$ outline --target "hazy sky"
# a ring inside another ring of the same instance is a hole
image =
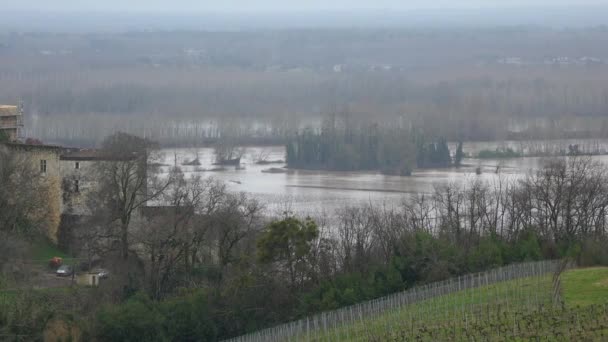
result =
[[[505,7],[543,6],[550,5],[566,6],[573,5],[608,5],[608,0],[170,0],[29,0],[0,0],[0,7],[12,10],[36,10],[47,11],[51,10],[62,11],[68,10],[73,11],[107,10],[128,11],[170,11],[174,12],[205,11],[231,11],[235,10],[246,11],[336,10],[381,9],[406,10],[447,8],[452,9],[459,9]]]

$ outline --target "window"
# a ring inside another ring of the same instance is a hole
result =
[[[75,162],[75,169],[80,169],[80,163],[79,162]]]
[[[75,193],[79,193],[80,187],[79,180],[75,180],[74,187],[74,191]]]
[[[47,161],[45,160],[40,160],[40,172],[42,173],[46,173],[47,171]]]

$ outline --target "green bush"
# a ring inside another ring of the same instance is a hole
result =
[[[155,303],[142,294],[137,294],[123,304],[102,309],[98,314],[97,319],[97,337],[102,341],[168,341],[169,339],[164,330],[165,323],[165,319]]]
[[[528,230],[521,233],[519,237],[511,250],[510,260],[515,261],[530,261],[541,260],[543,256],[540,242],[537,235],[532,230]]]
[[[487,236],[480,239],[478,246],[471,254],[469,263],[473,271],[479,271],[499,267],[504,264],[503,251],[506,249],[501,241],[495,236]]]
[[[202,293],[195,293],[195,294],[168,300],[161,304],[161,310],[165,318],[164,322],[167,335],[174,341],[211,341],[217,339],[217,329],[212,317],[208,304],[207,297]]]
[[[13,292],[6,292],[0,293],[0,336],[7,335],[40,336],[46,324],[53,316],[58,314],[59,309],[57,304],[52,296],[45,292],[37,291],[21,291],[17,290]]]
[[[101,309],[97,316],[97,338],[102,341],[212,341],[217,339],[217,329],[211,314],[206,295],[202,291],[157,302],[153,301],[140,292],[122,304]]]

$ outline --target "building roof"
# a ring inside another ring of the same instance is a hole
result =
[[[55,150],[59,151],[63,149],[63,147],[54,145],[38,144],[27,144],[15,142],[10,142],[12,143],[1,143],[4,145],[8,147],[9,148],[15,149],[30,150],[42,149],[47,150]]]
[[[94,149],[69,149],[61,155],[61,160],[98,160],[100,156],[99,151]]]
[[[64,153],[60,157],[61,160],[78,161],[115,161],[132,159],[134,158],[128,158],[113,156],[101,150],[95,149],[66,149]]]

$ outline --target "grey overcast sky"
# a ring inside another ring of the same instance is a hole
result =
[[[539,6],[556,6],[608,5],[608,0],[173,0],[169,1],[165,0],[0,0],[0,7],[9,10],[71,11],[169,11],[173,12],[238,11],[303,11],[326,10],[354,10],[369,9],[376,10],[380,9],[399,10],[438,9],[444,8],[455,9],[488,8]]]

